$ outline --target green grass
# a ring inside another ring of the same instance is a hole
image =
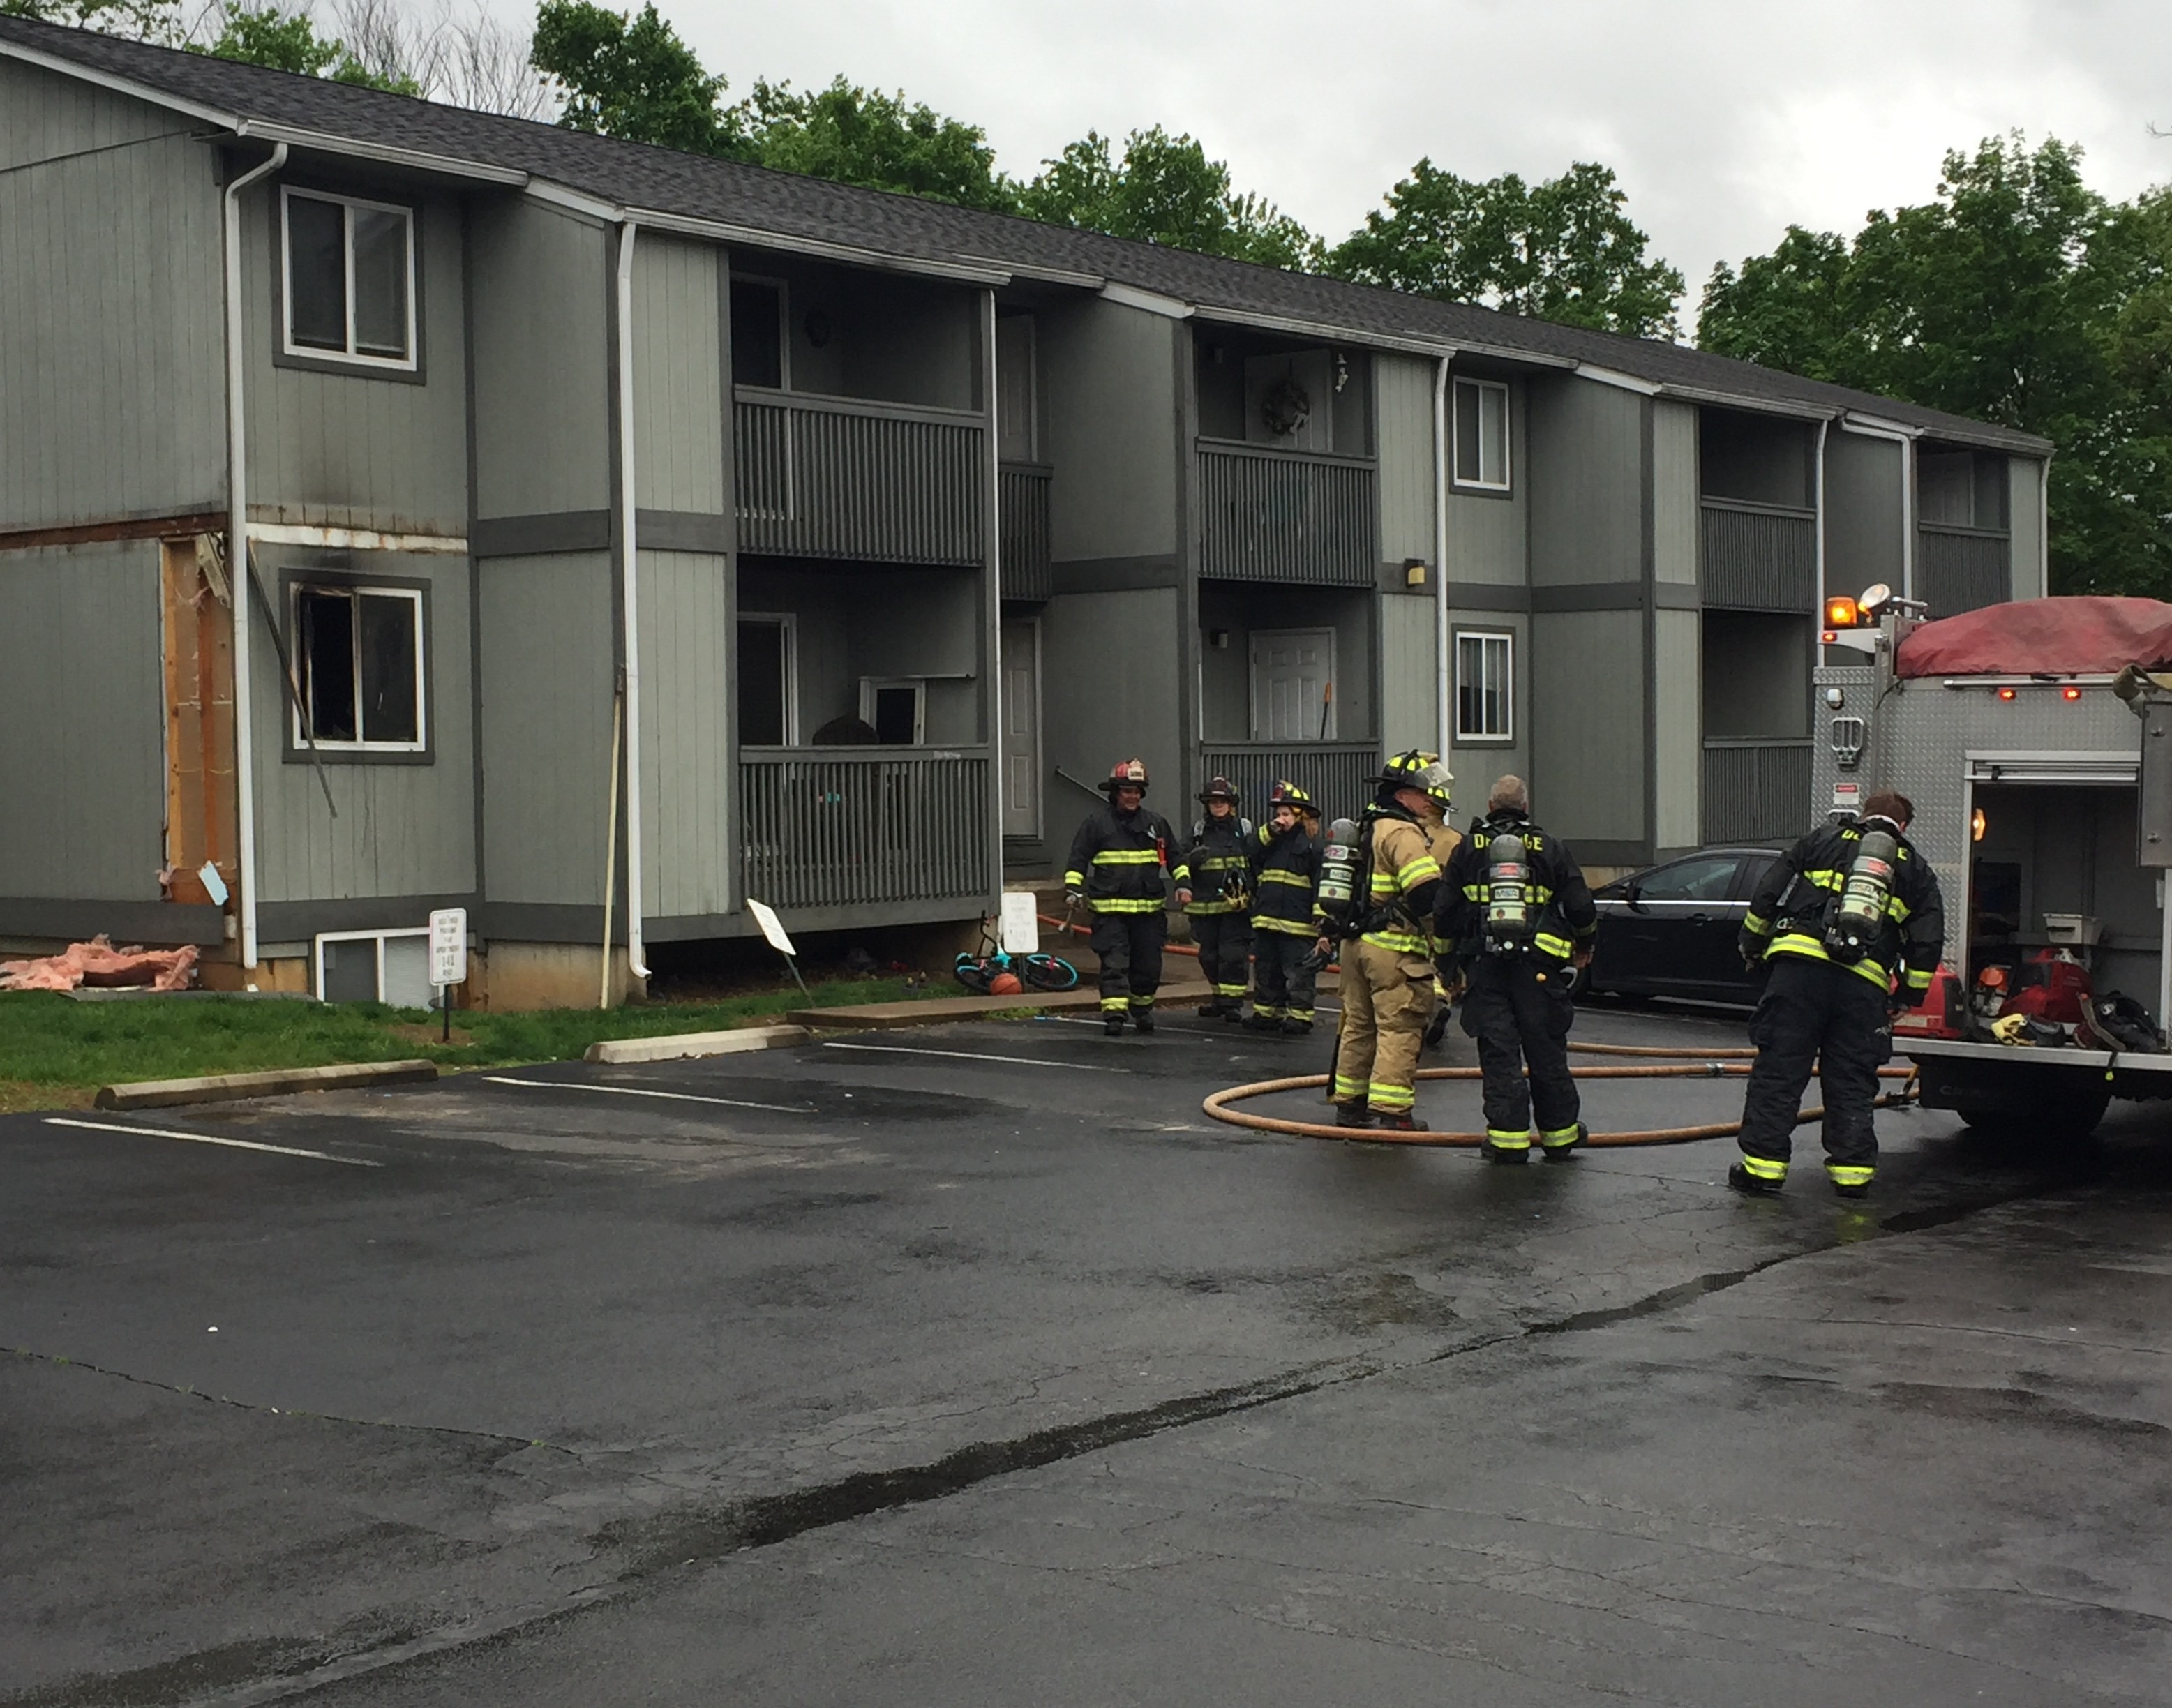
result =
[[[612,1009],[559,1009],[510,1013],[454,1012],[452,1044],[441,1043],[437,1014],[375,1004],[325,1005],[311,1002],[193,999],[80,1002],[51,993],[0,993],[0,1110],[84,1105],[95,1088],[106,1083],[346,1062],[426,1058],[453,1069],[576,1058],[598,1040],[721,1029],[751,1023],[810,1004],[795,987],[705,1002],[646,1004]],[[836,980],[811,986],[812,1007],[836,1007],[955,993],[939,985],[909,991],[901,980]]]

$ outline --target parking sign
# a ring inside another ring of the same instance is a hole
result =
[[[467,977],[467,916],[465,908],[435,910],[429,915],[430,983],[442,989],[465,983]]]

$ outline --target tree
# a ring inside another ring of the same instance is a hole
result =
[[[993,152],[981,129],[938,114],[923,104],[908,103],[904,94],[862,89],[840,76],[823,90],[803,94],[785,84],[756,80],[752,94],[738,110],[739,123],[761,164],[777,169],[973,207],[1010,211],[1017,206],[1016,187],[995,169]]]
[[[1697,336],[1707,349],[2040,435],[2053,441],[2051,534],[2053,585],[2060,591],[2153,591],[2172,595],[2172,207],[2159,191],[2123,207],[2109,204],[2083,181],[2080,150],[2051,137],[2031,150],[2018,134],[1948,153],[1933,201],[1870,215],[1853,239],[1792,228],[1772,254],[1716,268],[1704,291]]]
[[[306,11],[282,12],[274,5],[224,10],[219,33],[208,45],[190,44],[191,50],[221,58],[410,95],[422,94],[422,84],[411,74],[397,69],[380,69],[367,65],[337,38],[319,35],[311,15]]]
[[[1339,277],[1453,302],[1473,303],[1537,318],[1638,336],[1675,335],[1675,303],[1685,288],[1680,273],[1663,260],[1648,255],[1648,239],[1626,215],[1626,199],[1610,169],[1594,163],[1576,163],[1562,176],[1529,185],[1514,173],[1481,181],[1467,180],[1422,158],[1356,232],[1325,257],[1325,270]]]
[[[1227,164],[1208,158],[1202,144],[1188,135],[1172,137],[1159,126],[1129,134],[1121,161],[1113,157],[1110,141],[1095,131],[1065,148],[1020,195],[1021,211],[1046,222],[1285,268],[1302,268],[1319,255],[1318,239],[1262,197],[1234,193]]]
[[[17,16],[167,45],[179,44],[186,34],[180,16],[180,0],[0,0],[0,16]]]
[[[559,122],[568,127],[696,153],[746,158],[750,154],[737,115],[719,106],[726,79],[711,76],[649,0],[638,16],[615,13],[587,0],[540,0],[531,50],[532,62],[561,87],[566,101]]]

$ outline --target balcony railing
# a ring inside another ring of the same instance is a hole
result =
[[[1702,839],[1706,843],[1755,842],[1794,838],[1804,833],[1817,819],[1811,799],[1814,742],[1805,738],[1786,739],[1705,741],[1702,798]]]
[[[754,553],[930,564],[976,565],[984,559],[986,480],[983,427],[976,415],[739,389],[734,396],[734,448],[740,549]]]
[[[977,898],[990,890],[989,763],[985,750],[947,751],[887,747],[807,749],[750,749],[740,763],[743,894],[786,909]]]
[[[1919,526],[1916,595],[1925,601],[1933,619],[1954,615],[2011,599],[2011,542],[2008,533],[1925,524]]]
[[[1705,608],[1807,614],[1818,611],[1820,598],[1817,578],[1817,525],[1815,512],[1706,497],[1701,506],[1701,601]]]
[[[1290,452],[1264,450],[1202,440],[1198,444],[1199,498],[1202,522],[1201,572],[1205,577],[1322,585],[1373,587],[1379,573],[1377,474],[1371,462]]]
[[[1003,463],[998,469],[1000,572],[1001,596],[1005,599],[1046,600],[1053,593],[1050,522],[1050,491],[1052,471],[1044,465]]]
[[[1257,822],[1266,817],[1267,796],[1275,782],[1284,778],[1304,787],[1319,804],[1325,819],[1354,814],[1372,798],[1374,789],[1365,780],[1379,773],[1381,761],[1378,744],[1326,742],[1313,744],[1226,744],[1205,746],[1202,753],[1202,779],[1218,775],[1228,777],[1240,793],[1242,814]]]

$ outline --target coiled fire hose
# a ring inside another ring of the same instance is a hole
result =
[[[1217,1120],[1256,1130],[1312,1138],[1438,1147],[1477,1147],[1485,1141],[1485,1133],[1352,1128],[1261,1114],[1230,1107],[1234,1104],[1271,1093],[1325,1088],[1329,1075],[1310,1074],[1257,1082],[1217,1091],[1203,1100],[1202,1111]],[[1695,1049],[1571,1043],[1569,1050],[1583,1053],[1674,1058],[1667,1065],[1594,1066],[1571,1069],[1578,1079],[1651,1078],[1746,1078],[1757,1052],[1750,1048]],[[1589,1133],[1585,1143],[1595,1147],[1626,1147],[1678,1144],[1736,1136],[1741,1125],[1739,1120],[1680,1127]],[[1420,1068],[1417,1077],[1431,1081],[1476,1081],[1483,1077],[1478,1067]],[[1892,1108],[1912,1100],[1905,1085],[1900,1093],[1876,1098],[1874,1107]],[[1914,1068],[1890,1066],[1879,1069],[1880,1078],[1914,1081]],[[1803,1109],[1795,1120],[1798,1125],[1822,1118],[1822,1106]]]

